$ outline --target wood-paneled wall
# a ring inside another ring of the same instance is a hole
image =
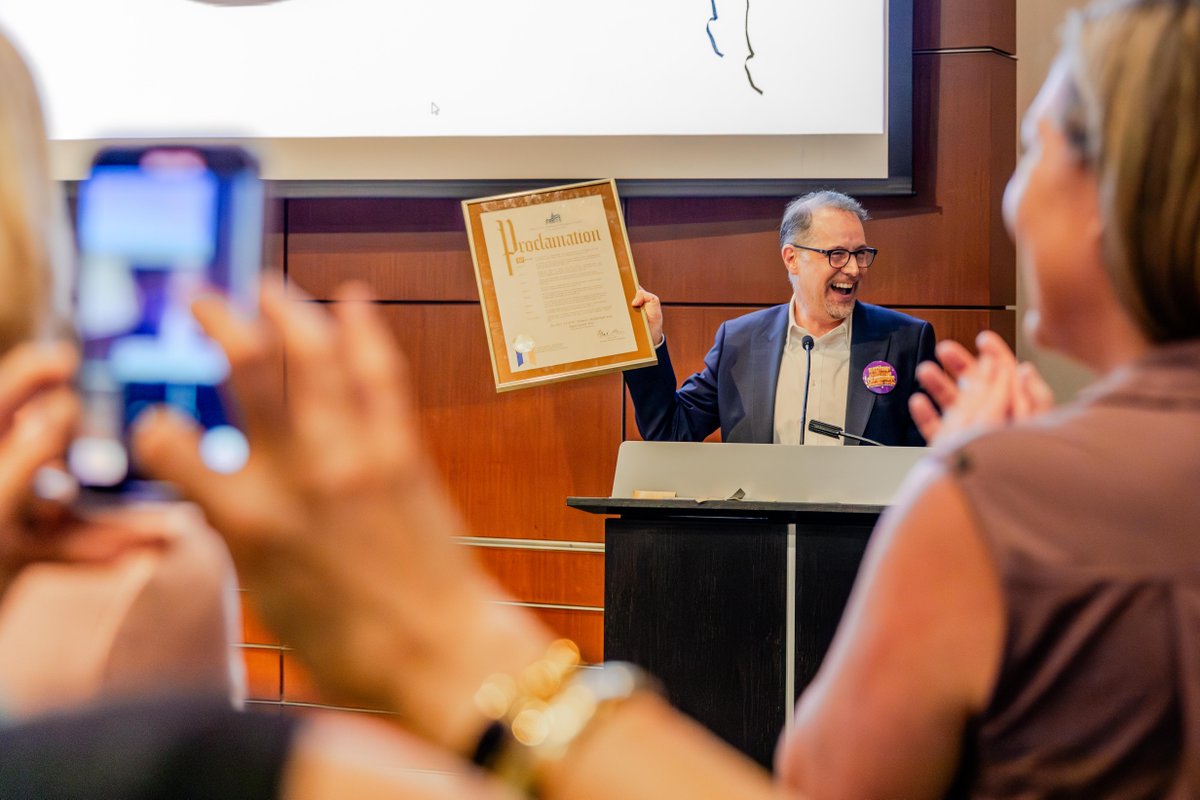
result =
[[[285,271],[289,286],[325,301],[340,282],[357,278],[372,285],[389,323],[410,359],[423,432],[477,540],[465,542],[517,600],[530,604],[546,622],[579,640],[587,660],[602,659],[603,589],[602,520],[565,507],[567,495],[608,495],[618,445],[636,435],[619,374],[496,395],[460,209],[456,200],[332,198],[281,201],[272,240],[273,257]],[[940,337],[968,342],[985,326],[1015,338],[1014,254],[999,216],[1002,192],[1015,160],[1015,0],[916,0],[914,75],[914,197],[865,199],[875,219],[867,225],[868,238],[882,251],[863,292],[866,300],[903,309],[933,322]],[[787,300],[790,290],[778,251],[777,228],[784,201],[779,198],[634,198],[626,200],[626,217],[640,281],[663,298],[672,354],[681,379],[699,365],[721,320]],[[244,647],[252,698],[262,704],[326,704],[289,651],[249,614]]]

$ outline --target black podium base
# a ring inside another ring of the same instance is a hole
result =
[[[879,509],[871,507],[826,507],[773,504],[771,513],[741,517],[649,507],[620,509],[624,516],[606,522],[605,627],[605,659],[635,662],[662,680],[672,703],[769,769],[776,745],[796,698],[817,671],[838,624]]]

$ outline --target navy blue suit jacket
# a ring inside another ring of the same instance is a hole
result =
[[[676,379],[666,344],[658,348],[658,365],[625,372],[625,378],[633,401],[638,429],[644,439],[662,441],[701,441],[719,427],[725,442],[769,443],[773,442],[776,388],[787,330],[790,304],[783,304],[729,320],[721,325],[701,371],[693,375],[676,391]],[[918,362],[934,359],[935,334],[930,323],[889,309],[858,302],[854,308],[845,431],[891,445],[921,446],[925,444],[908,411],[908,399],[918,388],[914,374]],[[888,394],[876,394],[868,390],[860,377],[867,365],[875,361],[887,361],[897,372],[897,386]]]

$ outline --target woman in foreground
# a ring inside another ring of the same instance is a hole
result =
[[[1060,57],[1026,122],[1026,152],[1005,196],[1005,211],[1034,297],[1026,322],[1039,342],[1083,362],[1103,376],[1081,402],[1020,422],[1042,403],[1009,354],[987,347],[942,421],[925,408],[924,425],[943,428],[941,450],[914,475],[875,533],[836,640],[779,748],[777,789],[811,797],[1197,796],[1200,792],[1200,552],[1192,540],[1200,497],[1188,487],[1200,471],[1200,68],[1200,2],[1193,0],[1099,2],[1069,23]],[[379,320],[363,302],[340,305],[333,320],[268,292],[263,323],[247,323],[208,303],[197,314],[228,351],[253,442],[251,465],[238,477],[211,475],[194,456],[193,432],[179,420],[159,413],[139,431],[142,457],[196,499],[227,538],[244,577],[266,601],[266,613],[331,692],[395,711],[410,730],[545,797],[744,797],[773,793],[767,778],[630,681],[602,689],[549,644],[550,635],[519,609],[487,603],[494,590],[447,536],[466,533],[418,446],[408,384]],[[290,406],[280,410],[275,385],[263,377],[285,342],[288,350]],[[548,679],[515,680],[529,664]],[[951,442],[950,429],[983,429]],[[944,375],[926,375],[947,396]]]
[[[177,525],[181,517],[165,508],[121,511],[85,521],[35,505],[32,512],[26,499],[8,510],[17,515],[0,538],[0,718],[20,718],[105,697],[126,696],[184,688],[221,694],[238,703],[243,693],[241,658],[233,649],[240,623],[236,578],[221,539],[201,524]],[[62,458],[77,406],[69,385],[76,360],[72,345],[61,340],[68,329],[70,243],[62,198],[50,179],[48,149],[39,102],[27,69],[11,43],[0,33],[0,300],[0,352],[13,378],[0,402],[0,433],[16,440],[12,454],[36,466]],[[24,475],[24,465],[0,474],[0,485]],[[31,410],[17,414],[27,400]]]

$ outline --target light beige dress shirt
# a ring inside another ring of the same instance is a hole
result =
[[[845,426],[849,371],[852,316],[848,316],[839,326],[823,336],[814,338],[807,410],[807,420],[815,419],[841,427]],[[803,337],[811,334],[796,323],[794,297],[789,310],[789,325],[776,390],[773,439],[774,443],[801,444],[800,422],[804,398],[804,383],[806,371],[806,354],[802,344]],[[804,445],[840,445],[843,441],[805,431]]]

